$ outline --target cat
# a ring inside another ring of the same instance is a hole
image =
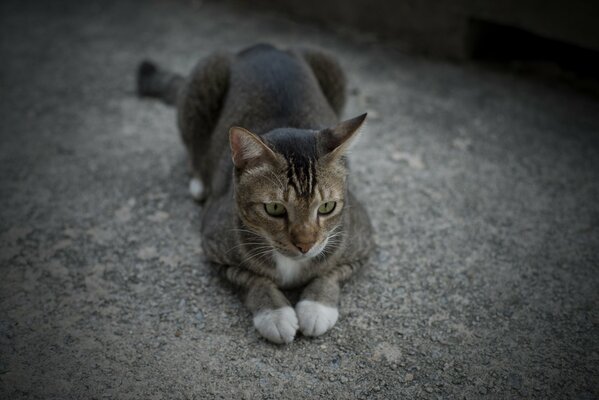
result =
[[[189,189],[193,197],[203,202],[201,232],[204,251],[209,261],[222,265],[225,277],[241,289],[257,330],[265,338],[276,343],[291,343],[299,329],[304,336],[319,336],[330,330],[337,322],[340,287],[365,260],[373,247],[371,222],[365,210],[348,189],[348,165],[346,154],[364,122],[366,114],[341,122],[339,118],[346,99],[346,79],[336,59],[319,50],[298,48],[284,50],[260,43],[236,53],[222,52],[213,54],[200,61],[187,78],[165,70],[148,61],[141,62],[137,74],[138,95],[161,98],[165,103],[176,106],[178,126],[189,156],[192,173]],[[294,308],[281,290],[303,287],[299,301]]]

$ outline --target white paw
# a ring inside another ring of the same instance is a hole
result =
[[[296,306],[296,310],[299,321],[299,326],[302,333],[307,336],[320,336],[332,328],[336,323],[339,314],[337,308],[328,306],[318,302],[309,300],[301,300]]]
[[[200,200],[203,198],[204,194],[204,187],[202,183],[199,179],[194,177],[190,180],[189,185],[189,191],[192,197],[196,200]]]
[[[271,341],[277,343],[289,343],[293,341],[296,332],[298,328],[298,320],[293,307],[287,306],[274,310],[265,310],[260,312],[254,316],[253,321],[255,327],[262,336]]]

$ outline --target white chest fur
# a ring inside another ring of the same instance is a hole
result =
[[[275,252],[274,255],[274,259],[276,264],[277,278],[279,285],[285,287],[289,287],[303,283],[306,279],[306,265],[308,261],[301,261],[292,259]]]

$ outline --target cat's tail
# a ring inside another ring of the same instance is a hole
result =
[[[137,92],[140,97],[152,97],[160,99],[168,105],[176,105],[178,95],[184,83],[184,79],[181,75],[162,69],[153,62],[145,60],[138,65],[137,74]]]

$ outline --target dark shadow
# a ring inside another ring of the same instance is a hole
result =
[[[564,81],[580,89],[599,95],[599,52],[561,41],[540,36],[526,30],[479,19],[470,19],[468,25],[468,41],[467,45],[469,56],[472,60],[482,62],[493,67],[508,68],[514,72],[554,79]]]

